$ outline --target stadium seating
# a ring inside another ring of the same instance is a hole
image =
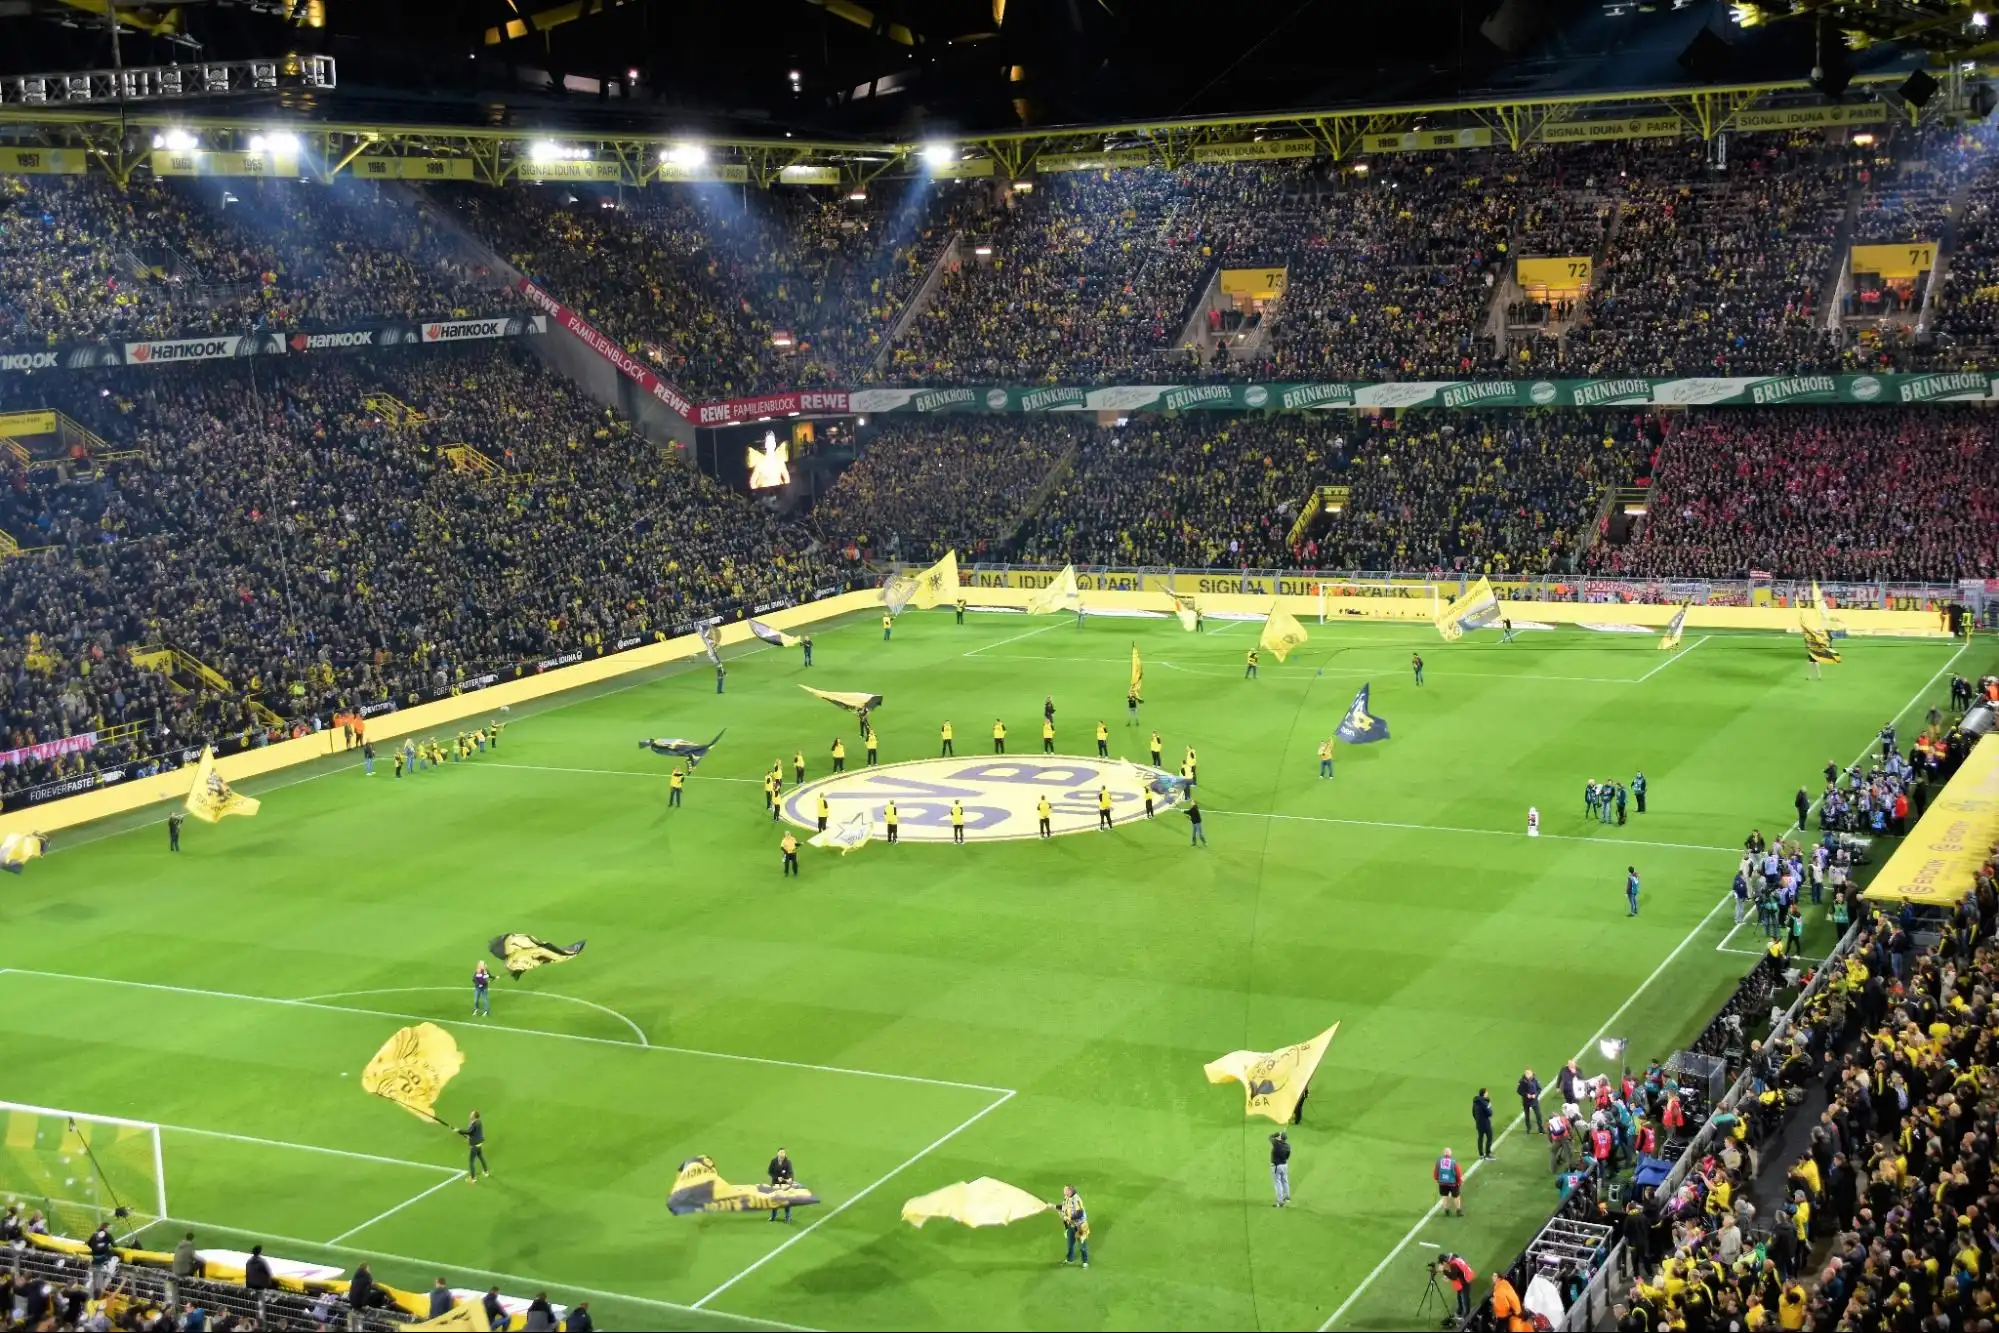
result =
[[[100,372],[51,383],[57,405],[116,445],[145,453],[88,477],[18,472],[4,514],[54,550],[0,563],[0,601],[11,625],[33,628],[56,663],[46,672],[26,668],[27,640],[0,640],[0,670],[12,686],[0,724],[9,748],[65,734],[142,723],[140,730],[88,754],[0,769],[8,791],[198,741],[269,737],[345,706],[409,697],[566,651],[664,631],[698,614],[811,593],[823,570],[805,535],[659,452],[522,351],[494,347],[443,349],[412,358],[294,363],[277,372],[223,363],[161,371]],[[163,645],[182,650],[228,683],[226,689],[196,677],[172,683],[131,666],[130,649]]]
[[[1745,1327],[1946,1327],[1969,1326],[1995,1303],[1984,1218],[1992,1209],[1988,1117],[1971,1114],[1979,1093],[1976,1071],[1996,1034],[1977,982],[1999,959],[1989,938],[1993,923],[1989,860],[1980,894],[1934,947],[1916,944],[1895,956],[1909,924],[1877,916],[1855,952],[1859,970],[1835,980],[1782,1048],[1764,1054],[1776,1082],[1822,1084],[1827,1103],[1806,1152],[1791,1161],[1765,1162],[1764,1172],[1784,1171],[1785,1203],[1760,1219],[1739,1190],[1729,1205],[1651,1215],[1625,1230],[1644,1263],[1619,1312],[1622,1328],[1742,1317]],[[1729,1170],[1717,1159],[1697,1171],[1693,1193],[1715,1198],[1704,1186]]]
[[[726,397],[785,387],[844,383],[870,370],[880,343],[947,239],[924,225],[921,197],[904,207],[891,195],[867,208],[801,195],[679,189],[584,199],[558,187],[525,187],[503,192],[472,188],[439,193],[439,198],[498,252],[690,394]],[[791,333],[793,347],[773,343],[778,332]]]
[[[1590,568],[1617,573],[1728,578],[1759,569],[1778,576],[1841,579],[1947,580],[1999,566],[1999,445],[1981,414],[1940,407],[1867,411],[1791,408],[1710,411],[1690,416],[1669,433],[1653,468],[1648,518],[1636,539],[1625,546],[1598,545],[1589,552]]]
[[[1294,566],[1347,571],[1477,569],[1538,573],[1557,568],[1587,525],[1599,488],[1628,480],[1637,457],[1635,424],[1623,413],[1534,412],[1501,414],[1413,412],[1400,419],[1345,417],[1136,419],[1128,427],[1093,432],[1073,467],[1022,532],[1021,558],[1057,562],[1268,568]],[[1350,487],[1346,509],[1294,549],[1289,538],[1302,506],[1318,484]]]
[[[290,328],[509,309],[514,299],[407,195],[355,181],[333,188],[293,182],[232,182],[226,193],[212,182],[136,181],[124,192],[101,176],[0,179],[0,344],[171,336],[243,329],[263,323]]]
[[[829,540],[884,559],[931,560],[954,548],[962,559],[998,558],[1018,527],[1027,506],[1060,458],[1080,445],[1092,428],[1077,417],[1064,414],[938,421],[890,417],[878,423],[862,454],[814,508],[815,523]]]

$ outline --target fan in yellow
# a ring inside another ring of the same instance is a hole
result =
[[[1210,1083],[1239,1082],[1245,1087],[1246,1116],[1263,1116],[1283,1125],[1289,1123],[1340,1024],[1336,1024],[1307,1041],[1271,1052],[1238,1050],[1207,1064],[1203,1069]]]
[[[445,1125],[433,1109],[445,1086],[463,1068],[464,1058],[450,1034],[432,1023],[425,1022],[398,1030],[378,1051],[363,1071],[361,1083],[364,1091],[397,1104],[422,1119]]]
[[[205,822],[215,823],[228,816],[255,816],[260,808],[260,802],[253,798],[236,793],[217,771],[216,758],[211,745],[204,748],[185,802],[185,812]]]

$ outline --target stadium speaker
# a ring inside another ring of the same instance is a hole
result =
[[[1981,121],[1989,117],[1995,109],[1999,109],[1999,95],[1989,83],[1979,83],[1971,91],[1968,104],[1973,120]]]
[[[1925,105],[1938,90],[1939,86],[1936,80],[1923,71],[1917,69],[1897,90],[1897,95],[1909,105],[1919,108]]]
[[[1703,27],[1678,57],[1676,62],[1693,77],[1700,82],[1717,82],[1726,75],[1732,58],[1732,49],[1710,29]]]
[[[1518,54],[1533,44],[1548,26],[1549,16],[1540,0],[1502,0],[1497,9],[1480,24],[1480,33],[1499,50],[1510,55]]]

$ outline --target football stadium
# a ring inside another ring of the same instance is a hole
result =
[[[0,1329],[631,1329],[1954,1330],[1999,1320],[1999,942],[1999,74],[1984,12],[1949,0],[1355,5],[747,0],[734,3],[20,0],[0,19],[0,745]]]

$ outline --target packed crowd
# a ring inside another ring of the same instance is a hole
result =
[[[1911,408],[1863,412],[1800,408],[1713,411],[1688,415],[1669,433],[1653,464],[1648,518],[1629,545],[1597,544],[1588,552],[1591,569],[1632,574],[1738,577],[1753,569],[1794,577],[1944,581],[1999,569],[1999,443],[1980,414],[1945,408]]]
[[[0,639],[0,677],[10,686],[0,722],[7,749],[124,724],[144,724],[113,745],[0,769],[7,792],[208,739],[262,737],[357,704],[409,697],[558,653],[661,632],[698,614],[811,593],[822,572],[805,535],[659,452],[522,351],[488,346],[369,361],[358,358],[271,370],[238,364],[83,376],[62,382],[61,406],[114,444],[144,452],[87,480],[44,471],[17,476],[9,513],[44,512],[46,555],[0,562],[0,605],[19,634]],[[182,649],[228,682],[227,690],[184,678],[185,691],[131,665],[131,649],[161,645]],[[37,670],[26,659],[37,643],[47,657]]]
[[[1962,213],[1955,217],[1947,268],[1937,296],[1932,320],[1937,342],[1934,363],[1941,369],[1988,366],[1999,347],[1999,154],[1987,154],[1969,169]]]
[[[862,453],[814,508],[817,529],[832,543],[888,559],[931,560],[954,548],[962,558],[997,558],[1020,524],[1024,512],[1060,458],[1080,445],[1091,429],[1088,423],[1066,413],[1001,417],[965,417],[942,421],[890,417],[877,424]]]
[[[410,196],[369,182],[349,181],[330,187],[298,182],[236,181],[225,191],[212,181],[136,180],[122,190],[98,174],[73,177],[10,177],[0,180],[0,346],[186,335],[263,326],[306,328],[379,319],[490,313],[511,307],[512,299],[451,232],[426,215]]]
[[[1644,425],[1621,414],[1559,411],[1492,414],[1414,411],[1397,418],[1207,418],[1198,413],[1177,421],[1149,419],[1091,433],[1074,465],[1023,530],[1019,555],[1029,560],[1204,567],[1479,570],[1539,573],[1560,567],[1587,528],[1600,487],[1626,482],[1643,454]],[[1300,528],[1301,511],[1316,486],[1348,487],[1343,510]]]
[[[1920,922],[1912,908],[1870,917],[1856,945],[1782,1040],[1751,1049],[1746,1112],[1724,1112],[1722,1146],[1698,1165],[1678,1192],[1625,1229],[1643,1273],[1617,1312],[1623,1330],[1759,1328],[1935,1331],[1986,1326],[1999,1309],[1993,1274],[1999,1239],[1993,1223],[1993,1049],[1999,1033],[1989,1004],[1999,959],[1992,937],[1999,911],[1990,856],[1970,897],[1940,922]],[[1801,1102],[1815,1083],[1825,1099],[1803,1152],[1790,1161],[1758,1162],[1757,1108]],[[1784,1172],[1783,1200],[1769,1217],[1758,1217],[1745,1185],[1759,1168]],[[1917,942],[1919,928],[1938,931],[1934,946]]]
[[[438,195],[497,253],[687,392],[704,397],[736,396],[785,387],[843,383],[866,376],[902,309],[946,243],[949,234],[925,215],[922,191],[906,197],[887,191],[864,207],[799,192],[673,188],[581,198],[563,187],[525,187],[504,191],[467,187]]]

